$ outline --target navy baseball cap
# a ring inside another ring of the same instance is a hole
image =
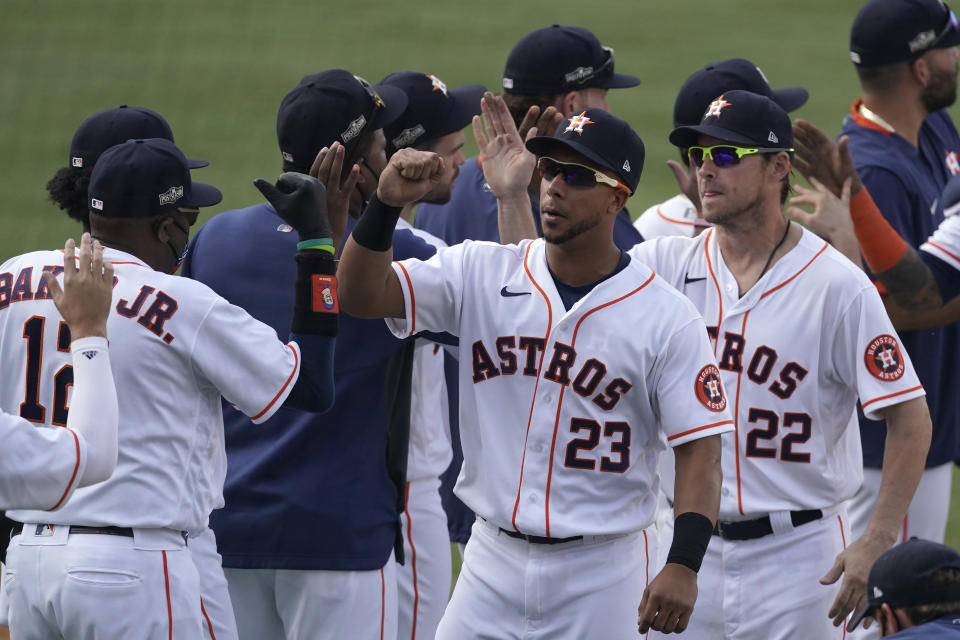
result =
[[[943,0],[870,0],[861,8],[852,25],[850,40],[850,56],[855,65],[862,67],[876,67],[911,60],[932,49],[950,47],[960,45],[960,24],[955,14]]]
[[[565,147],[583,156],[596,165],[611,171],[618,175],[621,181],[629,187],[631,194],[635,192],[643,169],[645,154],[644,144],[628,123],[605,111],[594,108],[565,118],[553,136],[535,136],[526,142],[526,148],[537,156],[549,155],[552,149]]]
[[[704,112],[715,97],[727,91],[736,90],[745,90],[768,97],[788,112],[795,110],[807,102],[809,95],[807,89],[796,87],[774,90],[761,70],[750,61],[740,58],[733,58],[709,64],[689,76],[679,90],[674,107],[674,127],[698,124]]]
[[[222,193],[213,186],[192,181],[186,156],[170,141],[162,138],[128,140],[105,151],[94,167],[88,190],[88,202],[90,209],[107,218],[149,218],[181,208],[195,208],[213,206],[222,200]]]
[[[960,569],[960,554],[949,546],[917,538],[912,538],[887,551],[878,557],[870,571],[867,585],[868,605],[847,628],[854,629],[864,618],[880,608],[883,603],[898,607],[960,601],[960,585],[930,586],[929,579],[935,571],[945,568]]]
[[[682,126],[674,129],[669,136],[669,141],[678,147],[685,148],[697,145],[698,138],[703,134],[729,143],[782,150],[792,153],[794,143],[791,121],[785,110],[768,97],[742,90],[726,91],[713,100],[704,112],[699,124]]]
[[[503,88],[506,92],[520,95],[553,94],[588,88],[627,88],[640,84],[640,80],[634,76],[614,72],[615,57],[613,48],[602,46],[594,34],[583,27],[552,25],[529,33],[517,42],[508,56],[503,77]]]
[[[77,168],[92,167],[102,153],[111,147],[131,139],[162,138],[174,142],[173,133],[168,123],[159,113],[147,108],[123,105],[99,112],[85,119],[76,131],[71,142],[69,162],[71,166]],[[209,165],[206,160],[188,159],[189,168],[199,168]]]
[[[338,142],[346,148],[347,158],[352,159],[356,146],[364,132],[383,128],[402,114],[407,105],[406,93],[396,87],[381,85],[372,86],[365,80],[345,70],[333,69],[305,76],[282,100],[277,117],[277,133],[279,146],[283,159],[301,173],[307,173],[320,149]]]
[[[381,80],[379,86],[389,86],[398,88],[406,94],[408,100],[406,108],[401,116],[383,128],[387,143],[387,152],[390,156],[398,149],[419,144],[424,141],[438,138],[461,130],[471,122],[473,116],[481,113],[480,101],[486,89],[483,85],[476,84],[452,89],[434,75],[408,71],[392,73]]]

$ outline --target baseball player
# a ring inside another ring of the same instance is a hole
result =
[[[81,223],[83,229],[89,232],[89,205],[87,201],[87,191],[93,168],[101,154],[111,147],[131,139],[162,138],[174,142],[171,127],[159,113],[146,108],[122,105],[116,108],[101,111],[85,119],[75,131],[69,148],[68,164],[57,171],[46,185],[50,200],[71,217]],[[213,532],[208,526],[201,532],[191,532],[189,552],[197,568],[202,598],[201,602],[205,637],[211,640],[231,640],[237,638],[236,624]],[[190,169],[207,166],[207,161],[187,158]]]
[[[103,262],[102,247],[84,232],[78,256],[74,241],[69,238],[64,247],[63,265],[44,272],[43,279],[46,291],[69,328],[72,338],[69,348],[72,356],[73,385],[72,408],[64,428],[40,428],[20,417],[0,411],[0,433],[4,443],[0,459],[0,506],[9,509],[56,509],[69,499],[76,488],[91,485],[109,478],[117,464],[117,400],[106,337],[106,322],[110,307],[113,267]],[[0,287],[0,301],[0,311],[9,304],[9,287]],[[64,284],[62,290],[54,273],[63,273]]]
[[[732,58],[707,65],[689,76],[684,82],[675,99],[673,117],[674,127],[697,124],[705,110],[713,99],[725,91],[740,89],[767,96],[788,112],[799,108],[805,104],[809,96],[807,90],[799,87],[773,90],[763,72],[753,62],[740,58]],[[681,188],[681,193],[663,202],[651,206],[635,220],[634,225],[645,240],[670,235],[694,236],[709,225],[698,215],[699,197],[697,190],[695,171],[690,165],[685,149],[680,149],[680,162],[673,160],[666,161]]]
[[[559,123],[560,116],[590,108],[608,109],[607,94],[610,89],[638,86],[640,80],[634,76],[615,72],[615,57],[613,48],[603,46],[593,33],[584,27],[554,25],[534,30],[522,37],[514,46],[507,58],[503,79],[503,95],[518,126],[523,134],[536,122],[539,132],[553,131]],[[417,208],[413,224],[452,245],[468,240],[499,241],[497,202],[485,178],[477,157],[466,159],[447,203],[421,203]],[[458,447],[457,398],[451,394],[451,429],[454,440],[454,459],[443,479],[442,493],[449,520],[451,541],[466,543],[475,517],[452,492],[463,459]],[[642,239],[633,227],[629,213],[625,210],[619,212],[614,229],[614,238],[620,248],[627,249]],[[534,214],[531,218],[539,231],[538,196],[540,177],[532,174],[529,186],[529,202]],[[448,388],[455,391],[457,363],[448,355],[446,366]]]
[[[452,458],[448,410],[448,396],[444,374],[444,350],[436,343],[420,338],[416,344],[413,366],[409,446],[405,491],[405,507],[401,518],[405,563],[397,568],[399,640],[433,639],[450,595],[452,566],[447,521],[439,493],[440,476],[448,467]],[[388,156],[405,147],[434,152],[444,160],[444,172],[439,182],[422,198],[423,202],[441,203],[447,201],[464,160],[462,150],[465,141],[463,129],[480,110],[480,100],[485,90],[482,84],[450,88],[436,76],[419,72],[398,72],[386,76],[380,83],[404,90],[409,103],[402,115],[384,128]],[[414,229],[409,223],[414,203],[402,208],[396,229],[407,229],[434,247],[446,247],[446,242],[421,229]]]
[[[108,481],[78,490],[57,511],[17,510],[8,515],[21,524],[8,549],[9,622],[13,637],[123,638],[202,637],[202,613],[197,572],[186,548],[188,532],[204,530],[210,510],[220,504],[224,465],[220,397],[225,396],[258,423],[268,419],[283,403],[319,411],[328,407],[333,390],[331,357],[337,316],[325,304],[336,308],[330,229],[323,214],[324,192],[318,181],[300,176],[282,176],[277,188],[261,180],[257,183],[299,233],[297,304],[289,343],[280,342],[273,331],[197,283],[173,276],[200,208],[220,202],[218,189],[191,181],[186,157],[170,141],[156,138],[130,141],[107,150],[95,164],[89,187],[91,233],[105,245],[104,259],[112,263],[116,275],[108,326],[119,399],[120,424],[118,466]],[[28,420],[55,426],[66,422],[70,401],[69,335],[41,282],[40,273],[63,259],[56,252],[36,252],[13,258],[0,266],[0,282],[9,282],[9,303],[0,314],[0,357],[6,371],[24,371],[0,384],[0,409],[17,411]]]
[[[685,628],[697,594],[697,572],[719,497],[718,438],[731,424],[703,322],[690,304],[617,247],[612,238],[615,217],[637,185],[644,160],[643,144],[626,123],[600,110],[588,110],[554,137],[534,137],[526,143],[542,155],[541,213],[545,238],[516,245],[470,242],[440,250],[430,261],[405,260],[392,264],[391,234],[402,206],[420,198],[444,167],[436,154],[403,149],[391,158],[370,205],[348,239],[338,271],[347,311],[386,319],[396,335],[447,331],[459,337],[460,419],[464,458],[456,493],[478,514],[455,590],[438,630],[437,638],[523,637],[528,638],[582,637],[633,638],[638,603],[641,634],[651,626],[668,632]],[[519,136],[502,136],[504,121],[512,122],[504,103],[487,93],[483,108],[490,140],[474,124],[493,191],[525,204],[530,164],[525,161]],[[657,496],[656,458],[662,448],[661,430],[677,453],[677,534],[669,563],[656,578],[648,574],[654,544],[642,530],[652,522]],[[625,317],[655,308],[642,334],[617,332]]]
[[[943,220],[942,192],[949,178],[960,172],[960,138],[946,110],[955,100],[960,32],[955,14],[939,0],[871,0],[862,7],[851,27],[850,52],[860,81],[862,97],[853,104],[839,135],[849,137],[849,148],[860,177],[894,228],[914,247],[920,247]],[[960,325],[953,324],[939,329],[902,332],[903,345],[914,363],[927,395],[934,431],[921,486],[903,522],[899,540],[915,535],[940,542],[944,537],[950,501],[952,461],[960,455],[960,403],[952,381],[960,372],[953,358],[944,358],[942,354],[955,352],[960,341]],[[865,473],[863,484],[850,506],[853,532],[862,531],[880,485],[884,456],[883,425],[861,418]]]
[[[225,486],[226,507],[214,513],[211,520],[223,561],[241,638],[334,639],[395,638],[397,631],[396,558],[404,554],[400,533],[410,412],[409,393],[412,341],[397,341],[381,323],[343,315],[340,320],[334,373],[337,385],[333,408],[322,416],[289,410],[280,411],[268,424],[285,435],[275,439],[232,407],[224,407],[228,471]],[[318,174],[326,185],[334,238],[338,238],[348,211],[357,215],[376,189],[377,177],[386,166],[384,127],[403,113],[407,100],[402,90],[386,85],[371,86],[346,70],[329,70],[307,76],[282,100],[277,117],[278,141],[285,170],[306,173],[322,149]],[[290,322],[290,287],[297,278],[285,256],[295,249],[296,238],[267,202],[217,215],[204,225],[193,242],[183,271],[278,330]],[[430,256],[435,249],[407,231],[397,231],[396,245],[403,256]]]
[[[865,577],[874,559],[892,544],[920,476],[929,441],[929,420],[922,391],[874,288],[858,269],[817,237],[786,220],[781,207],[788,192],[793,140],[789,115],[767,97],[736,89],[718,96],[706,109],[700,125],[676,128],[669,138],[676,146],[689,149],[691,163],[696,169],[704,217],[716,227],[695,238],[667,237],[640,244],[629,252],[689,297],[707,321],[725,388],[730,392],[735,413],[735,432],[724,436],[723,481],[719,520],[701,572],[700,599],[687,631],[695,638],[749,638],[842,637],[844,630],[832,628],[864,601]],[[859,445],[853,422],[857,396],[870,415],[886,417],[890,425],[883,485],[866,532],[854,541],[843,505],[860,484]],[[840,588],[817,585],[835,583],[844,574]],[[777,579],[790,566],[790,580]],[[775,601],[768,586],[778,584]]]

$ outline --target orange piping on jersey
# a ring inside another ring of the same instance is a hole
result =
[[[824,242],[824,244],[820,250],[810,259],[811,260],[792,276],[778,285],[768,290],[761,295],[760,299],[762,299],[785,286],[797,277],[811,265],[820,255],[824,253],[828,246],[828,243]]]
[[[201,612],[207,624],[207,627],[211,640],[216,640],[215,632],[211,621],[205,609],[202,597],[201,598]]]
[[[556,442],[563,397],[567,385],[562,385],[559,393],[548,467],[548,474],[544,507],[545,511],[546,535],[550,537],[549,520],[549,512],[550,492],[552,480],[552,472]],[[657,275],[652,271],[650,277],[635,289],[620,297],[593,308],[583,314],[576,324],[572,335],[570,347],[574,349],[579,329],[584,320],[590,315],[595,312],[619,302],[635,294],[645,288]]]
[[[960,257],[949,251],[931,240],[928,239],[925,243],[933,247],[954,259],[955,260],[960,261]]]
[[[889,135],[894,132],[863,116],[860,112],[860,107],[863,103],[862,98],[858,98],[851,107],[850,114],[855,123],[862,127],[874,130]]]
[[[57,510],[61,505],[70,493],[77,476],[80,462],[80,449],[79,440],[76,433],[71,429],[68,428],[75,441],[76,461],[71,478],[64,492],[58,502],[47,511]]]
[[[656,211],[659,216],[666,221],[671,223],[692,226],[694,226],[694,222],[683,220],[671,218],[662,213],[661,206],[658,205]]]
[[[741,362],[740,370],[737,375],[737,384],[735,402],[734,424],[735,440],[735,455],[737,486],[737,492],[738,510],[741,515],[744,515],[742,503],[741,477],[740,470],[739,448],[740,444],[739,439],[739,401],[741,385],[742,371],[743,367]],[[745,339],[745,330],[746,324],[750,311],[748,310],[744,315],[740,335]],[[717,342],[719,342],[719,326]]]
[[[669,441],[703,430],[729,424],[733,424],[733,420],[726,420],[724,421],[718,422],[702,426],[685,431],[668,437],[667,440]]]
[[[381,617],[380,640],[384,640],[385,616],[385,609],[386,605],[385,600],[385,580],[383,567],[380,569],[381,583]]]
[[[281,396],[293,379],[299,368],[298,363],[299,359],[297,350],[289,344],[285,345],[293,352],[295,361],[293,369],[287,380],[274,397],[263,410],[254,416],[251,417],[251,420],[255,420],[262,416],[269,411],[276,401]]]
[[[415,331],[415,297],[412,282],[406,269],[400,262],[395,262],[401,269],[407,282],[408,287],[410,294],[411,308],[410,313],[411,321],[408,336],[412,336]]]
[[[170,594],[170,582],[168,569],[167,552],[163,549],[162,554],[165,588],[167,605],[168,617],[168,636],[169,640],[173,640],[173,625],[172,604]]]
[[[922,385],[918,385],[909,389],[904,390],[872,399],[866,402],[862,402],[861,405],[862,409],[864,409],[869,405],[882,400],[913,392],[914,391],[922,389]]]
[[[404,511],[407,521],[407,535],[408,541],[411,551],[411,556],[412,578],[414,593],[411,639],[416,640],[416,632],[419,602],[418,581],[417,574],[416,551],[412,535],[412,522],[409,511],[410,491],[411,484],[408,480],[406,484]]]
[[[713,230],[711,229],[706,232],[704,247],[706,260],[709,272],[717,292],[719,309],[718,311],[717,332],[717,336],[714,342],[714,355],[716,358],[719,341],[719,333],[723,317],[723,300],[718,281],[713,269],[709,252],[709,243]]]
[[[544,347],[538,365],[537,376],[526,429],[524,443],[524,450],[522,455],[520,475],[515,503],[511,520],[511,524],[515,530],[519,532],[516,523],[516,517],[519,505],[522,486],[526,448],[532,416],[535,404],[542,366],[552,328],[552,307],[547,295],[537,282],[530,271],[527,263],[533,243],[531,241],[526,250],[523,263],[525,273],[544,299],[547,305],[548,316],[547,331],[544,340]]]

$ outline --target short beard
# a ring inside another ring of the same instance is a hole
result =
[[[715,225],[722,226],[740,220],[745,212],[758,209],[762,201],[762,194],[758,192],[752,200],[734,210],[719,212],[708,217],[704,211],[704,219]]]
[[[957,80],[956,71],[938,71],[931,76],[930,82],[922,94],[921,99],[928,113],[932,113],[936,111],[952,106],[956,100],[957,94]]]
[[[565,233],[551,237],[545,227],[543,229],[543,238],[548,244],[561,245],[585,233],[598,226],[602,220],[603,215],[598,215],[582,221],[577,225],[568,229]]]

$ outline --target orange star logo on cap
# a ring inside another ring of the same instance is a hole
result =
[[[448,94],[446,85],[440,79],[433,75],[427,74],[427,76],[431,81],[433,86],[432,91],[441,91],[445,97],[449,97]]]
[[[704,120],[712,116],[719,118],[723,109],[733,104],[725,100],[723,95],[721,95],[710,104],[704,116]]]
[[[592,124],[596,123],[585,116],[585,110],[581,114],[568,118],[569,123],[568,127],[564,130],[564,134],[571,131],[578,133],[578,135],[582,135],[583,131],[583,127]]]

